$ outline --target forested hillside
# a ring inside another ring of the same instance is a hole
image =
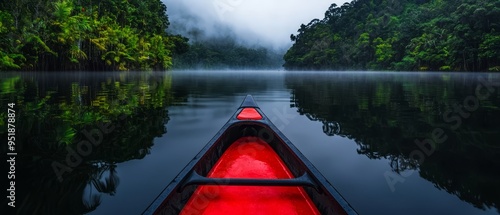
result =
[[[355,0],[339,7],[333,3],[326,12],[323,20],[315,19],[306,25],[302,24],[296,36],[292,34],[290,38],[294,43],[284,57],[285,62],[284,67],[290,70],[304,69],[327,70],[407,70],[500,71],[500,0]]]
[[[189,49],[186,53],[179,55],[174,55],[173,60],[173,68],[176,69],[268,69],[281,68],[283,63],[282,57],[284,52],[279,53],[279,52],[262,47],[247,47],[237,43],[234,39],[230,37],[224,38],[213,38],[201,41],[196,41],[190,45]]]
[[[166,12],[166,7],[161,0],[130,0],[126,1],[118,0],[63,0],[51,1],[29,0],[7,0],[0,2],[0,70],[132,70],[167,69],[172,66],[172,55],[176,52],[184,52],[187,48],[187,41],[184,37],[169,35],[166,32],[169,22]]]

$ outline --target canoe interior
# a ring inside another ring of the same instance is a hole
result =
[[[311,187],[304,187],[304,189],[314,203],[316,207],[321,214],[350,214],[350,206],[343,201],[341,205],[336,199],[344,200],[322,175],[310,164],[305,164],[303,155],[289,142],[283,140],[284,138],[281,133],[276,133],[269,125],[256,121],[234,121],[227,124],[221,130],[214,138],[184,169],[165,189],[149,207],[144,214],[179,214],[182,210],[198,186],[193,185],[185,187],[180,193],[180,187],[183,181],[192,169],[202,176],[206,176],[233,142],[243,137],[257,137],[265,141],[278,155],[283,161],[294,177],[298,177],[307,172],[320,187],[319,191]],[[338,196],[332,196],[332,193]]]
[[[231,214],[248,215],[263,214],[274,215],[278,214],[289,215],[303,214],[314,215],[320,214],[315,205],[304,190],[302,186],[266,186],[258,185],[252,186],[236,185],[226,186],[230,181],[221,181],[215,186],[211,185],[203,186],[199,186],[193,195],[183,209],[181,215],[199,214],[208,215]],[[243,137],[232,143],[208,174],[208,178],[239,178],[266,179],[288,179],[295,178],[274,150],[264,141],[258,138],[252,137]]]

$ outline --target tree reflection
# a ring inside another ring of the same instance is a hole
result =
[[[101,195],[115,195],[119,182],[116,164],[134,159],[142,159],[150,152],[154,138],[161,136],[167,132],[165,126],[169,120],[167,107],[176,102],[171,90],[172,79],[169,75],[162,76],[144,75],[134,76],[121,73],[114,76],[99,76],[95,79],[87,80],[76,79],[72,81],[48,80],[33,78],[37,74],[28,74],[11,78],[0,79],[2,90],[0,94],[0,102],[3,107],[6,101],[16,102],[18,117],[16,126],[17,130],[18,158],[17,167],[19,171],[16,190],[19,201],[16,206],[18,214],[83,214],[95,210],[101,203]],[[59,181],[53,167],[54,161],[68,166],[68,156],[71,150],[77,151],[78,143],[89,140],[82,132],[98,128],[101,123],[108,123],[114,127],[110,133],[102,135],[102,141],[87,153],[80,154],[81,162],[62,175],[63,180]],[[0,133],[3,139],[7,133]],[[6,131],[1,124],[1,132]]]
[[[465,118],[457,129],[443,120],[444,113],[453,108],[455,104],[463,104],[464,99],[474,94],[478,84],[476,76],[458,75],[451,77],[447,75],[437,75],[426,77],[413,74],[409,75],[379,75],[317,74],[317,76],[296,76],[292,73],[286,75],[286,84],[292,91],[292,106],[297,108],[299,113],[304,115],[313,121],[320,121],[323,125],[323,131],[327,136],[339,135],[354,140],[358,146],[357,152],[371,159],[387,159],[393,171],[397,173],[409,170],[417,170],[420,176],[434,183],[437,188],[442,189],[481,209],[494,207],[500,210],[500,197],[497,192],[500,188],[500,146],[498,140],[500,136],[500,93],[496,92],[486,100],[481,100],[481,107]],[[435,147],[435,151],[420,164],[409,156],[413,150],[420,150],[414,141],[432,138],[432,131],[436,128],[442,128],[448,139]]]

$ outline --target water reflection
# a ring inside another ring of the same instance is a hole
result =
[[[231,71],[181,71],[174,73],[173,78],[175,81],[172,88],[176,95],[199,97],[206,97],[212,99],[220,97],[226,97],[241,94],[245,95],[250,93],[267,92],[275,90],[281,90],[281,86],[278,82],[282,82],[282,75],[285,73],[274,71]]]
[[[17,165],[18,173],[16,184],[17,201],[16,206],[18,214],[82,214],[95,210],[101,202],[101,195],[114,195],[119,185],[116,164],[134,159],[141,159],[150,153],[154,138],[164,135],[167,131],[165,126],[169,119],[167,107],[184,99],[173,96],[171,89],[172,81],[170,75],[158,75],[139,73],[111,73],[87,75],[66,73],[50,74],[23,73],[11,76],[5,75],[0,79],[0,106],[5,107],[10,102],[16,102],[17,123],[16,127]],[[3,139],[7,138],[5,124],[0,124],[0,133]],[[2,112],[2,122],[6,122],[6,115]]]
[[[367,74],[320,73],[308,76],[291,73],[285,75],[286,85],[292,92],[291,102],[293,107],[297,107],[299,113],[314,121],[323,122],[323,130],[326,135],[340,135],[355,140],[358,146],[357,152],[373,159],[389,159],[392,170],[397,173],[409,170],[416,170],[422,178],[432,182],[438,189],[442,189],[479,208],[496,208],[500,211],[500,171],[500,145],[498,141],[500,137],[500,95],[498,86],[485,100],[481,99],[478,110],[466,112],[467,116],[456,108],[464,105],[464,99],[476,95],[477,86],[482,84],[479,77],[492,82],[499,83],[500,79],[499,75],[449,74],[422,75],[417,73],[405,74]],[[432,139],[432,132],[439,127],[447,137],[446,141],[435,145],[435,149],[421,164],[409,156],[414,150],[423,150],[415,144],[415,140]],[[457,117],[463,117],[459,124]],[[470,99],[469,106],[473,105]]]
[[[476,75],[459,74],[379,73],[290,73],[267,71],[236,72],[232,71],[184,71],[172,74],[140,73],[38,73],[0,74],[0,106],[5,107],[7,102],[15,101],[18,105],[18,158],[18,208],[20,214],[80,214],[90,211],[97,214],[122,213],[140,213],[165,186],[217,131],[231,115],[245,94],[253,94],[268,116],[275,117],[278,124],[280,119],[274,107],[281,113],[292,114],[295,109],[312,121],[299,117],[293,119],[303,124],[289,124],[285,129],[292,139],[295,131],[305,132],[315,129],[326,134],[300,139],[300,132],[294,142],[319,167],[337,184],[344,182],[342,172],[347,177],[342,194],[349,195],[360,211],[370,211],[381,208],[387,209],[389,215],[405,213],[408,208],[416,208],[413,213],[437,213],[448,210],[451,205],[457,212],[471,204],[479,208],[498,208],[499,202],[500,160],[499,134],[500,96],[498,86],[487,100],[480,100],[480,108],[472,113],[457,129],[453,129],[456,121],[446,122],[442,116],[456,104],[462,104],[467,96],[474,95],[478,80]],[[425,200],[439,200],[441,192],[429,192],[426,186],[411,184],[411,179],[391,194],[381,172],[358,168],[361,164],[386,170],[389,164],[394,172],[415,171],[414,178],[418,175],[468,203],[460,204],[445,202],[432,204],[435,210],[417,208],[426,203],[421,196],[434,195]],[[63,181],[59,182],[53,168],[54,161],[70,167],[66,159],[69,152],[66,146],[70,146],[78,153],[78,144],[89,139],[82,131],[99,130],[103,122],[115,126],[111,133],[104,134],[100,144],[92,147],[92,153],[82,157],[81,163],[62,175]],[[418,149],[413,140],[431,138],[434,128],[442,128],[448,138],[420,165],[408,157],[412,151]],[[352,146],[323,144],[329,140],[345,140],[346,145],[353,142],[344,138],[329,138],[324,135],[345,137],[356,141],[359,156],[343,153],[334,165],[326,158],[332,149],[352,151]],[[6,138],[5,112],[0,111],[0,138]],[[367,189],[375,194],[377,201],[362,197]],[[488,80],[499,79],[499,75],[483,75]],[[141,162],[125,162],[140,158]],[[315,149],[306,145],[314,142]],[[409,190],[418,190],[414,193],[404,193]],[[294,108],[282,110],[290,104]],[[367,181],[354,178],[366,177]],[[169,126],[168,136],[166,128],[167,121]],[[460,116],[453,112],[451,116]],[[391,208],[393,204],[400,208]]]

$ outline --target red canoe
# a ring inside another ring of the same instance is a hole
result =
[[[184,215],[205,214],[268,214],[272,215],[285,214],[358,214],[335,189],[275,126],[269,120],[260,110],[251,96],[247,96],[240,107],[228,122],[202,150],[160,194],[143,214],[180,214]]]

